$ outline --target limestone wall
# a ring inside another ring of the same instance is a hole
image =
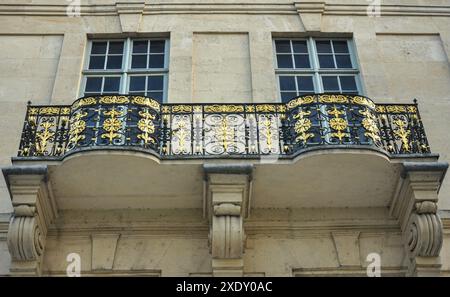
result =
[[[66,0],[11,1],[0,0],[0,166],[9,165],[11,157],[16,155],[27,101],[32,100],[34,104],[69,104],[79,96],[82,69],[88,36],[105,37],[128,37],[127,30],[143,34],[170,36],[170,53],[168,95],[168,102],[278,102],[272,42],[272,37],[335,36],[353,37],[361,73],[364,94],[379,102],[410,102],[417,97],[432,151],[440,154],[442,161],[450,161],[450,65],[450,0],[424,1],[383,1],[384,4],[404,4],[404,8],[382,7],[382,17],[371,18],[365,15],[366,1],[328,0],[313,6],[320,13],[310,13],[297,2],[287,1],[251,1],[244,5],[239,1],[210,1],[203,5],[190,5],[191,1],[163,1],[127,7],[126,2],[117,6],[113,0],[83,1],[81,17],[66,17]],[[293,231],[291,222],[287,221],[286,232],[276,235],[261,231],[250,232],[245,258],[245,271],[250,274],[291,275],[294,270],[301,274],[302,269],[320,268],[318,274],[332,271],[343,261],[351,267],[364,267],[366,254],[375,249],[383,254],[385,266],[392,268],[392,273],[401,273],[404,258],[397,229],[387,226],[366,230],[355,230],[356,245],[342,248],[359,250],[359,258],[344,259],[339,255],[333,230],[328,227],[316,232]],[[113,254],[114,269],[123,270],[134,269],[144,274],[181,275],[210,273],[207,226],[198,216],[192,216],[197,232],[182,236],[178,230],[163,236],[150,232],[139,234],[119,234]],[[81,232],[63,231],[52,234],[48,239],[45,266],[47,272],[59,273],[64,270],[66,252],[80,252],[87,271],[92,271],[92,231]],[[0,213],[11,213],[10,199],[4,180],[0,177]],[[444,180],[440,195],[440,209],[450,209],[450,176]],[[0,235],[0,275],[6,273],[8,260],[6,242]],[[447,233],[442,254],[443,269],[450,273],[450,237]],[[342,13],[334,4],[347,4],[346,12]],[[129,15],[122,12],[128,9],[138,13]],[[321,31],[308,34],[304,30]],[[107,264],[112,259],[103,259]],[[4,235],[7,230],[0,228]]]

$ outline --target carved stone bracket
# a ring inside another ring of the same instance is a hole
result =
[[[435,275],[439,274],[441,265],[439,256],[443,241],[443,230],[442,223],[438,214],[438,209],[437,205],[439,189],[446,172],[448,165],[447,163],[424,163],[408,162],[403,164],[403,171],[390,210],[391,215],[399,220],[403,236],[405,248],[409,260],[408,275]]]
[[[122,33],[133,33],[138,32],[142,19],[143,12],[145,7],[145,2],[141,2],[123,3],[116,3],[116,9],[119,16],[120,22],[122,29]]]
[[[322,16],[325,10],[325,2],[319,1],[314,2],[294,2],[295,7],[300,17],[302,23],[306,32],[320,32],[322,24]]]
[[[47,166],[29,166],[25,167],[17,166],[2,169],[3,173],[7,182],[11,197],[14,210],[9,226],[7,238],[8,246],[12,261],[10,271],[12,275],[40,275],[42,259],[44,253],[47,231],[48,227],[57,216],[56,206],[53,199],[50,186],[46,181],[47,171]]]
[[[245,241],[245,235],[243,225],[243,220],[248,214],[252,166],[242,165],[229,166],[225,165],[204,165],[206,187],[205,188],[205,214],[208,218],[210,222],[210,245],[212,257],[213,276],[243,276],[243,257]]]

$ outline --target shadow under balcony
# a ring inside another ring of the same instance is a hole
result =
[[[204,199],[204,164],[237,164],[252,165],[251,183],[252,207],[386,207],[392,199],[404,162],[436,162],[438,157],[431,153],[416,103],[412,104],[377,104],[364,96],[334,94],[320,94],[297,97],[286,103],[265,104],[161,104],[148,97],[120,95],[81,98],[69,106],[28,106],[18,156],[12,159],[15,167],[45,166],[59,209],[110,208],[202,208]]]

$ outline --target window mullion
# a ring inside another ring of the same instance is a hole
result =
[[[313,72],[314,82],[315,92],[319,93],[323,93],[324,92],[319,73],[319,68],[320,68],[319,64],[317,51],[315,43],[315,41],[311,36],[308,41],[309,45],[309,49],[311,53],[312,59],[313,68],[314,74]]]
[[[130,65],[131,44],[131,40],[132,39],[128,38],[125,40],[123,56],[124,58],[124,62],[122,70],[122,72],[121,93],[126,95],[129,91],[129,85],[128,81],[129,77],[128,73]]]
[[[107,68],[108,55],[110,43],[111,42],[107,41],[107,45],[105,54],[105,58],[104,65],[103,69],[106,70]]]

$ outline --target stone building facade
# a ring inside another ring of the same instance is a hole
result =
[[[450,156],[450,0],[397,0],[369,1],[361,0],[258,1],[110,0],[90,1],[0,0],[0,163],[5,178],[0,179],[0,275],[66,275],[68,267],[79,260],[82,275],[213,276],[231,275],[246,276],[365,275],[369,266],[379,263],[382,276],[450,275],[450,180],[445,174]]]

